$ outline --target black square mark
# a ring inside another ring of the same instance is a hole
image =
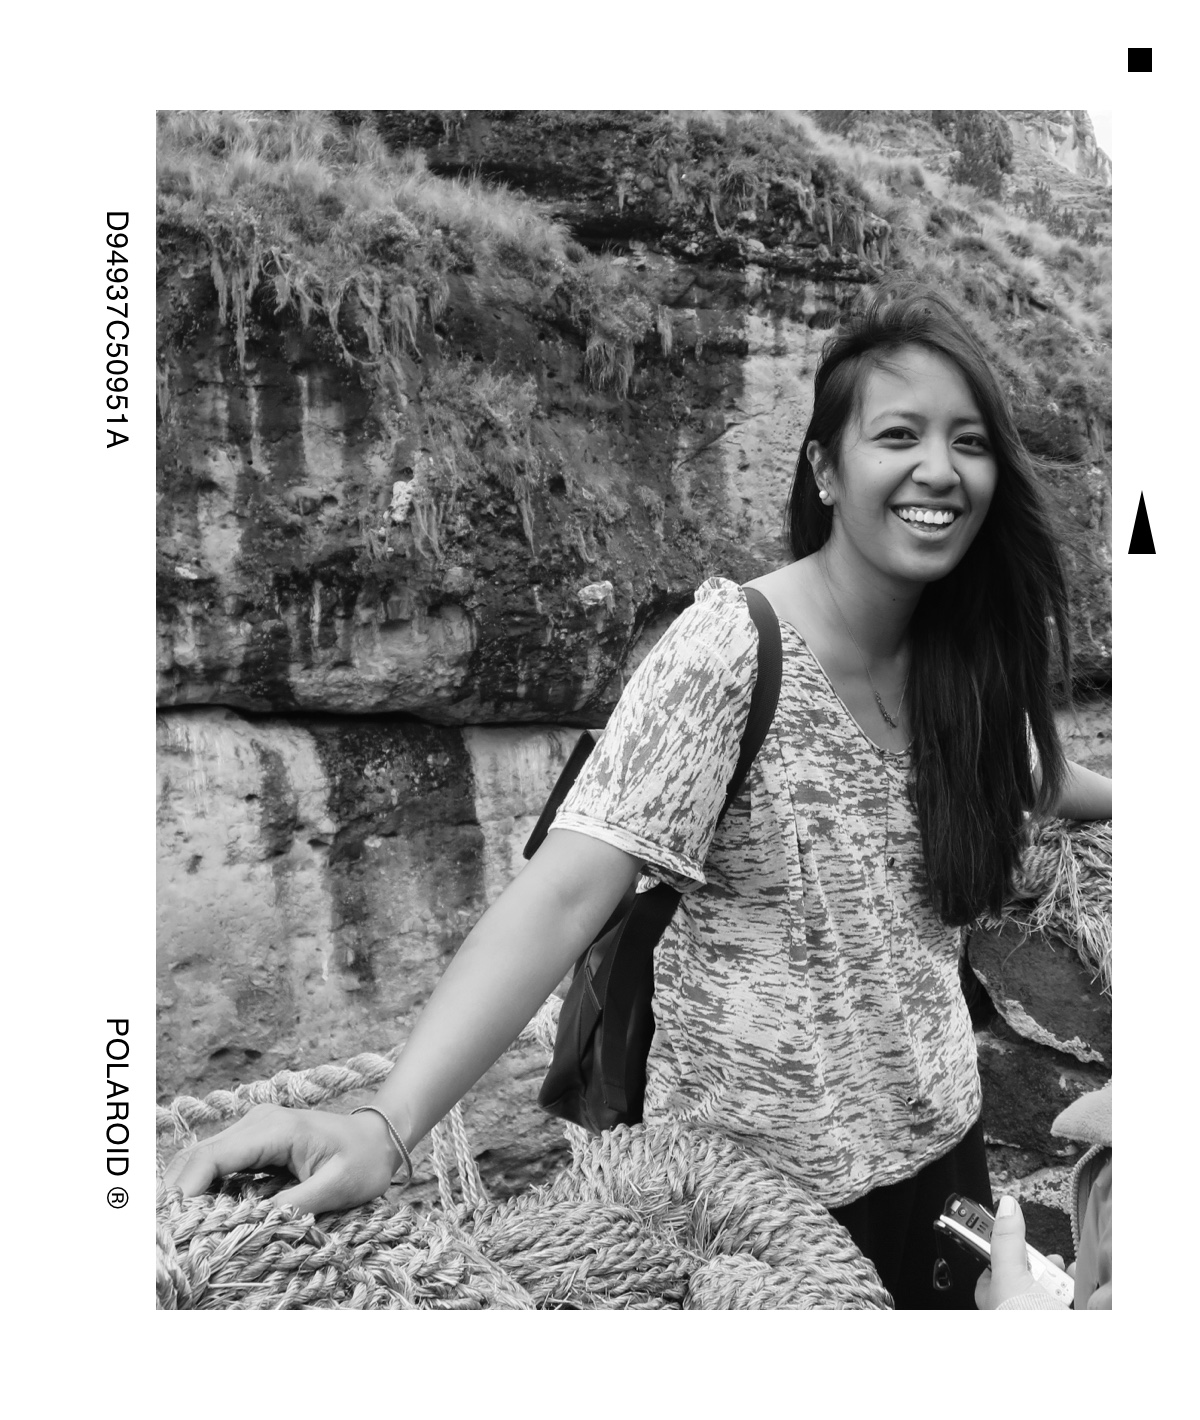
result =
[[[1143,48],[1128,47],[1128,72],[1152,72],[1152,47]]]

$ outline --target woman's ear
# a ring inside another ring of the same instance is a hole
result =
[[[807,444],[805,452],[817,486],[820,500],[827,505],[832,504],[832,494],[829,488],[828,460],[824,448],[814,439]]]

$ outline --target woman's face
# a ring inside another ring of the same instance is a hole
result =
[[[836,471],[815,441],[807,451],[820,485],[832,493],[833,529],[829,542],[829,555],[849,559],[904,583],[926,583],[946,576],[964,555],[988,513],[998,472],[984,421],[960,369],[947,358],[922,346],[907,346],[894,355],[887,368],[873,369],[865,378],[859,412],[846,426]]]

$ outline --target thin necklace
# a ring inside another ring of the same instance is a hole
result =
[[[871,676],[867,661],[849,624],[843,614],[837,601],[823,564],[818,557],[818,565],[829,594],[831,601],[859,656],[879,711],[885,722],[893,729],[899,729],[898,721],[888,712]],[[907,670],[899,701],[896,714],[900,716],[907,687],[909,673]]]

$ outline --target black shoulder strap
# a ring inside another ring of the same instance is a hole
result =
[[[531,859],[544,840],[562,804],[596,743],[596,736],[589,730],[583,730],[566,764],[560,774],[523,849],[523,858]]]
[[[728,785],[721,817],[740,791],[750,767],[760,750],[774,717],[781,685],[782,663],[781,635],[777,618],[768,600],[754,588],[744,587],[743,591],[757,631],[757,670],[746,724],[743,731],[738,761]],[[546,836],[562,803],[595,745],[595,735],[584,730],[559,777],[523,850],[525,859],[531,858]]]
[[[722,816],[741,789],[749,769],[761,749],[774,717],[781,687],[782,669],[782,649],[779,623],[772,606],[763,594],[751,587],[744,587],[743,591],[758,634],[757,671],[746,724],[742,736],[739,758],[729,783]]]
[[[607,973],[598,1050],[605,1102],[612,1108],[624,1113],[634,1101],[639,1113],[645,1084],[645,1063],[653,1030],[653,1017],[649,1011],[635,1009],[638,999],[648,1001],[653,992],[653,951],[682,894],[663,882],[639,895],[606,960]],[[774,612],[766,598],[752,588],[743,589],[758,633],[757,671],[737,765],[730,780],[721,818],[740,790],[751,764],[763,745],[777,706],[782,674],[781,632]]]

